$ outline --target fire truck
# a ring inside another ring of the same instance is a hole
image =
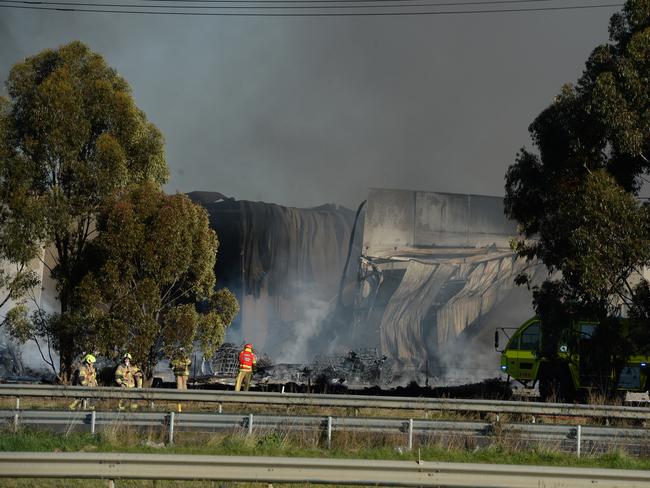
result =
[[[564,331],[558,345],[557,354],[552,358],[543,357],[542,349],[541,320],[537,317],[532,317],[516,329],[500,328],[495,331],[495,349],[501,353],[500,367],[502,372],[525,387],[532,389],[538,386],[541,399],[545,401],[552,399],[571,402],[579,397],[583,397],[591,390],[602,390],[604,385],[609,393],[624,395],[626,391],[639,392],[646,392],[650,386],[648,379],[650,375],[650,358],[647,351],[630,355],[625,360],[624,366],[617,372],[613,367],[603,368],[603,358],[593,353],[594,343],[593,338],[599,324],[595,321],[575,321],[569,329]],[[504,349],[499,350],[500,335],[505,335],[507,343]]]

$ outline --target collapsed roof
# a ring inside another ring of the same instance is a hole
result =
[[[313,349],[308,352],[310,339],[318,330],[331,309],[338,292],[341,275],[347,255],[355,214],[347,208],[331,205],[300,209],[261,202],[242,201],[226,198],[222,194],[206,192],[193,192],[188,195],[207,209],[212,227],[217,233],[220,245],[216,268],[218,285],[228,287],[237,294],[241,307],[241,314],[227,335],[231,342],[252,341],[257,349],[265,352],[280,362],[303,362],[316,353]]]
[[[233,343],[248,339],[278,362],[310,363],[315,356],[342,356],[352,348],[374,347],[404,370],[413,370],[413,376],[439,376],[435,369],[468,370],[465,380],[477,380],[476,370],[487,365],[481,360],[491,353],[489,361],[494,361],[490,343],[494,325],[515,325],[531,314],[529,292],[515,288],[514,279],[526,265],[515,257],[508,242],[516,232],[515,225],[503,216],[503,198],[495,197],[400,190],[372,189],[358,223],[352,248],[348,248],[356,217],[351,210],[330,205],[305,210],[258,202],[238,201],[213,193],[193,193],[189,196],[206,207],[221,243],[217,265],[218,281],[238,293],[243,311],[228,337]],[[351,262],[345,279],[340,279],[347,259]],[[476,345],[475,354],[466,354],[469,345]],[[489,376],[497,369],[489,366]]]
[[[516,233],[515,225],[503,215],[503,198],[495,197],[398,190],[370,190],[367,203],[360,270],[360,284],[354,315],[356,335],[371,343],[373,336],[378,338],[382,353],[395,360],[404,367],[423,373],[425,368],[450,367],[450,359],[454,359],[451,345],[461,338],[466,348],[470,339],[493,325],[508,325],[524,319],[531,313],[529,295],[515,288],[514,280],[527,264],[516,258],[508,243]],[[468,370],[476,371],[466,350],[457,350]],[[481,357],[491,348],[483,333],[480,343]],[[519,296],[516,307],[512,303],[512,294]],[[499,310],[506,302],[511,310]],[[540,272],[533,265],[532,272]],[[512,318],[512,308],[517,310]],[[472,375],[466,379],[477,379]]]

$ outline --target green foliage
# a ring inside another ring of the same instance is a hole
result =
[[[9,96],[0,106],[0,150],[2,154],[0,169],[0,195],[6,195],[7,210],[18,227],[30,235],[37,230],[38,239],[47,248],[52,247],[55,263],[50,271],[57,284],[61,313],[48,328],[60,351],[62,377],[69,375],[73,357],[79,349],[78,333],[84,322],[74,315],[79,305],[75,290],[85,275],[88,267],[87,248],[94,231],[96,216],[103,203],[116,192],[135,184],[150,183],[158,186],[166,181],[167,173],[161,133],[136,106],[127,82],[105,63],[104,59],[80,42],[73,42],[54,50],[46,50],[15,65],[10,72],[6,85]],[[11,228],[0,222],[3,235],[8,233]]]
[[[96,346],[105,354],[128,350],[148,374],[162,353],[170,357],[179,346],[191,350],[195,341],[200,342],[207,355],[223,342],[225,329],[232,321],[239,308],[232,294],[225,289],[214,294],[215,277],[214,268],[218,243],[216,235],[210,228],[206,211],[181,194],[167,196],[152,184],[140,186],[110,200],[103,208],[97,224],[98,235],[92,244],[101,266],[85,279],[81,302],[91,304],[98,333]],[[200,314],[196,306],[201,303],[209,304],[204,312]]]
[[[554,276],[548,283],[535,289],[535,305],[545,327],[550,327],[548,321],[551,316],[566,326],[571,322],[557,317],[570,315],[597,318],[603,323],[615,324],[607,319],[619,313],[622,305],[631,305],[635,300],[634,282],[639,280],[644,267],[650,263],[650,211],[636,201],[636,197],[650,169],[650,39],[650,0],[628,0],[621,13],[614,15],[610,23],[610,44],[598,46],[587,60],[584,72],[574,87],[566,84],[551,105],[536,118],[529,129],[538,154],[522,149],[506,174],[506,214],[519,223],[520,237],[512,246],[519,256],[528,259],[540,259]],[[558,331],[546,331],[556,338]]]
[[[280,450],[287,441],[286,435],[275,432],[268,434],[264,435],[258,438],[256,444],[257,448],[262,451],[273,450]]]
[[[195,338],[199,343],[202,351],[206,357],[210,357],[214,355],[218,347],[222,344],[225,337],[225,330],[232,322],[240,311],[240,306],[234,294],[227,289],[222,288],[210,296],[207,302],[209,312],[204,314],[199,317],[201,323],[197,330]]]
[[[632,346],[636,351],[647,354],[650,349],[650,327],[647,326],[650,322],[650,285],[645,279],[634,288],[633,301],[630,310],[630,337],[634,337],[638,340]]]
[[[0,290],[4,290],[0,297],[0,307],[4,305],[10,300],[22,305],[27,293],[39,284],[39,276],[29,267],[29,263],[37,257],[39,251],[38,240],[38,229],[33,221],[20,219],[16,212],[10,210],[13,206],[23,200],[24,196],[20,194],[13,194],[5,189],[4,181],[0,180],[0,259],[4,264],[0,272]],[[0,178],[3,178],[4,168],[15,163],[12,153],[6,141],[9,128],[8,119],[10,104],[5,98],[0,97]]]
[[[28,308],[24,305],[18,305],[8,311],[5,321],[8,327],[9,333],[22,344],[25,343],[33,338],[33,326],[28,317]]]
[[[565,284],[561,281],[547,280],[534,290],[533,295],[534,306],[537,311],[544,326],[541,330],[542,336],[542,355],[547,358],[555,359],[557,355],[559,343],[562,337],[562,332],[571,327],[572,311],[569,303],[564,302],[567,294],[565,290]]]
[[[606,171],[601,169],[586,175],[585,179],[569,191],[562,200],[552,225],[544,228],[540,233],[547,251],[546,262],[562,271],[562,276],[579,301],[586,303],[594,302],[606,306],[616,304],[621,294],[628,295],[627,281],[632,273],[639,270],[650,257],[650,215],[645,207],[639,205],[632,194],[622,189]]]
[[[0,451],[4,451],[15,452],[19,451],[30,452],[51,452],[55,451],[74,452],[84,450],[84,448],[97,444],[97,438],[89,434],[76,434],[65,436],[59,435],[53,433],[31,430],[24,430],[18,433],[12,433],[8,431],[3,432],[0,436]]]
[[[169,355],[180,345],[190,350],[197,340],[206,354],[213,353],[239,309],[234,296],[225,289],[214,294],[217,239],[209,227],[206,212],[182,195],[166,196],[159,189],[167,178],[162,135],[136,106],[128,84],[100,56],[78,41],[53,50],[46,50],[13,66],[6,84],[9,98],[0,102],[0,257],[24,266],[42,246],[53,255],[54,265],[48,268],[57,285],[61,313],[48,313],[39,309],[29,317],[23,305],[10,312],[7,321],[10,332],[22,342],[46,337],[48,349],[40,354],[56,370],[49,353],[49,345],[60,352],[61,379],[69,378],[73,359],[84,351],[99,350],[108,355],[128,349],[148,372],[162,353]],[[18,298],[36,283],[34,275],[19,268],[16,273],[0,272],[0,283],[12,298]]]

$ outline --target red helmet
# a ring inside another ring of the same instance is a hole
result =
[[[253,345],[250,343],[246,343],[248,344],[245,344],[244,348],[247,349],[245,348],[253,349]]]

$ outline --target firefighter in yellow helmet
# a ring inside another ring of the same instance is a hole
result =
[[[94,364],[96,360],[95,356],[91,354],[86,354],[83,358],[77,373],[75,384],[80,386],[89,387],[96,387],[98,386]],[[74,400],[69,406],[69,408],[74,411],[81,402],[82,408],[87,408],[88,400],[85,398]]]
[[[235,391],[239,391],[243,388],[245,392],[249,390],[253,370],[256,365],[256,357],[253,351],[253,344],[247,343],[239,355],[239,372],[236,380]]]
[[[138,366],[131,364],[132,357],[130,353],[126,352],[122,357],[122,361],[118,366],[115,372],[115,383],[123,388],[142,388],[142,372]],[[118,404],[118,410],[124,410],[125,406],[121,399]],[[138,405],[134,402],[130,402],[130,409],[137,409]]]
[[[126,352],[122,357],[122,361],[115,371],[115,383],[119,386],[126,388],[142,387],[142,373],[139,367],[131,364],[132,357],[130,353]]]
[[[176,379],[177,385],[177,389],[183,390],[187,390],[187,382],[190,372],[189,367],[191,364],[191,360],[184,347],[179,348],[171,359],[170,364]]]
[[[83,359],[82,364],[79,369],[79,377],[78,381],[81,386],[94,387],[98,386],[96,374],[96,370],[94,366],[96,359],[94,355],[90,354],[86,354]]]

